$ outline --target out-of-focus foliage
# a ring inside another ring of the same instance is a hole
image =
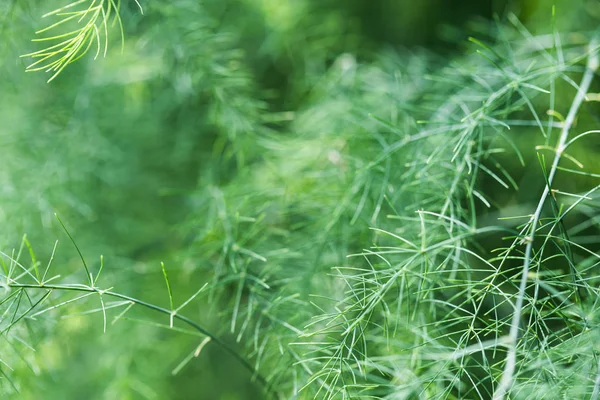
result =
[[[62,0],[44,2],[8,1],[0,5],[0,149],[0,264],[1,391],[3,398],[46,399],[208,399],[305,398],[470,399],[597,398],[600,393],[598,315],[597,128],[597,25],[600,9],[595,2],[558,3],[555,16],[547,2],[463,2],[465,7],[451,8],[444,1],[224,0],[153,2],[81,1],[66,9]],[[67,18],[48,32],[66,39],[62,53],[39,50],[49,43],[30,42],[34,32]],[[54,56],[49,73],[25,73],[31,54]],[[76,61],[83,43],[93,50]]]

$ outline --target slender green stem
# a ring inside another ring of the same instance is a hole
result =
[[[556,174],[561,157],[565,149],[568,140],[569,134],[581,105],[585,99],[595,73],[598,67],[598,59],[596,46],[593,41],[590,45],[590,52],[586,69],[577,94],[574,99],[562,129],[553,162],[548,175],[547,183],[538,203],[536,209],[529,222],[528,235],[524,238],[526,246],[519,289],[512,317],[508,340],[508,349],[503,373],[500,381],[493,395],[493,400],[503,400],[508,393],[513,383],[516,364],[516,356],[521,317],[526,288],[527,288],[529,271],[531,265],[532,253],[536,230],[546,201],[550,192],[552,183]]]
[[[98,288],[85,286],[57,285],[46,285],[24,284],[13,282],[6,285],[11,288],[34,289],[72,291],[101,294],[128,301],[158,312],[171,316],[175,319],[179,320],[205,335],[232,356],[250,372],[252,373],[253,378],[266,388],[268,388],[267,382],[250,363],[231,347],[199,324],[188,318],[165,308],[122,294],[110,291],[106,291]]]

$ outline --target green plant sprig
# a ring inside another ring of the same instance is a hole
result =
[[[269,391],[266,379],[243,357],[236,351],[208,330],[189,318],[181,315],[180,311],[199,295],[208,285],[204,285],[178,307],[174,306],[172,291],[165,265],[161,262],[161,269],[166,282],[169,299],[169,309],[123,294],[115,292],[110,289],[103,289],[97,286],[98,279],[104,267],[104,257],[101,256],[101,267],[94,278],[77,244],[59,216],[55,213],[55,216],[79,255],[89,284],[49,284],[47,283],[60,277],[56,275],[46,280],[45,278],[54,258],[57,242],[53,248],[51,258],[45,271],[43,280],[39,278],[38,263],[32,248],[26,236],[23,237],[22,244],[16,258],[0,251],[0,256],[10,259],[10,268],[0,259],[3,271],[0,275],[3,287],[17,289],[21,291],[28,289],[43,290],[47,292],[18,317],[16,315],[19,308],[19,303],[15,308],[15,313],[11,322],[2,332],[6,332],[24,318],[33,312],[55,291],[72,291],[85,293],[84,295],[66,301],[35,313],[31,317],[87,297],[94,294],[98,294],[100,300],[103,317],[103,329],[106,333],[106,308],[103,297],[107,296],[119,299],[123,301],[113,306],[120,306],[127,305],[124,311],[119,314],[115,320],[121,319],[135,304],[169,316],[169,328],[174,329],[174,319],[181,321],[207,337],[193,353],[194,358],[198,356],[201,350],[209,341],[213,342],[232,356],[246,369],[251,373],[253,378]],[[27,268],[18,261],[24,247],[28,248],[33,264],[32,268]],[[18,282],[19,280],[28,276],[36,282],[33,283]],[[175,370],[180,370],[186,362],[190,361],[192,357],[186,357]],[[12,293],[0,301],[0,305],[14,296]],[[20,270],[24,271],[15,276],[13,275]],[[31,269],[35,271],[35,275],[31,273]],[[8,306],[7,312],[12,307]]]
[[[214,343],[220,347],[232,356],[252,374],[253,378],[263,386],[267,387],[265,379],[256,371],[254,367],[237,352],[211,332],[189,318],[178,313],[145,301],[141,300],[119,293],[85,285],[73,284],[34,284],[20,283],[9,281],[5,286],[16,289],[29,289],[67,291],[71,291],[87,293],[95,293],[101,296],[105,295],[123,300],[130,304],[139,305],[148,309],[167,315],[171,318],[176,319],[186,324],[207,337]],[[40,301],[33,305],[37,306],[44,301]],[[47,298],[49,294],[46,294],[43,299]]]
[[[503,400],[510,390],[513,383],[520,326],[524,300],[529,277],[529,272],[532,261],[532,254],[534,241],[539,228],[538,225],[547,200],[551,192],[551,186],[558,169],[558,165],[568,145],[573,142],[568,141],[570,132],[580,108],[585,99],[599,64],[596,41],[592,41],[589,46],[589,52],[587,65],[576,95],[570,108],[560,134],[553,161],[546,179],[546,185],[535,210],[530,219],[522,230],[525,236],[520,239],[522,243],[526,243],[520,282],[511,322],[508,338],[508,349],[505,366],[500,381],[493,394],[493,400]]]
[[[107,55],[109,38],[109,25],[118,25],[121,39],[121,47],[124,47],[124,30],[120,15],[121,0],[79,0],[42,15],[45,17],[58,17],[58,21],[36,32],[36,35],[44,35],[31,41],[48,44],[46,48],[20,56],[35,60],[25,70],[30,71],[44,71],[53,73],[48,82],[53,80],[70,64],[80,59],[96,44],[95,60],[102,53],[104,57]],[[74,22],[77,26],[72,30],[62,33],[53,33],[59,28],[70,24]],[[134,0],[140,8],[143,11],[138,1]]]

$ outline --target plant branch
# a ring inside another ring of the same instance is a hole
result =
[[[251,364],[232,348],[205,328],[190,319],[175,312],[167,309],[123,294],[84,285],[47,285],[25,284],[13,282],[6,285],[12,288],[72,291],[90,293],[96,293],[100,295],[105,295],[128,301],[134,304],[138,304],[149,309],[168,315],[172,318],[179,320],[210,338],[211,342],[215,343],[236,359],[239,363],[243,365],[262,386],[268,388],[265,378],[261,376]]]
[[[517,344],[524,299],[528,281],[529,270],[531,265],[532,253],[536,230],[546,201],[550,192],[552,183],[557,171],[559,162],[566,147],[570,131],[573,125],[578,112],[585,98],[599,63],[595,42],[591,42],[590,47],[590,53],[585,72],[562,129],[554,159],[549,172],[547,182],[536,209],[528,224],[529,233],[524,239],[526,246],[519,288],[514,311],[511,322],[508,340],[508,350],[504,370],[500,381],[493,394],[493,400],[503,400],[509,391],[514,379],[514,374],[516,363]]]

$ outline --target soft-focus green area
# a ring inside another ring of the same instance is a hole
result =
[[[575,98],[600,15],[597,1],[557,2],[555,19],[549,1],[463,1],[456,7],[443,0],[223,0],[151,2],[122,0],[120,14],[126,39],[121,52],[118,24],[112,26],[107,56],[94,59],[95,47],[48,84],[51,74],[24,71],[31,60],[19,56],[41,49],[45,43],[31,42],[35,31],[53,23],[40,16],[67,4],[63,1],[4,0],[0,5],[0,222],[1,294],[0,397],[31,399],[245,399],[282,398],[490,399],[503,373],[506,343],[519,285],[525,242],[509,245],[527,219],[502,221],[497,218],[532,215],[546,183],[536,153],[543,154],[549,171],[560,129]],[[593,398],[598,370],[598,195],[581,195],[599,183],[598,139],[592,135],[575,144],[560,166],[588,174],[559,175],[543,216],[534,254],[518,350],[518,369],[511,399]],[[97,287],[170,309],[169,284],[176,309],[203,288],[181,312],[232,348],[255,372],[213,340],[199,350],[206,336],[166,314],[113,297],[59,289],[19,288],[12,283],[32,284],[59,275],[51,284],[89,285],[86,268],[95,276],[103,265]],[[596,101],[584,102],[570,137],[598,127],[600,109]],[[563,218],[558,211],[574,204],[579,208]],[[496,248],[510,248],[506,263]],[[596,78],[587,101],[600,89]],[[83,254],[85,267],[69,235]]]

